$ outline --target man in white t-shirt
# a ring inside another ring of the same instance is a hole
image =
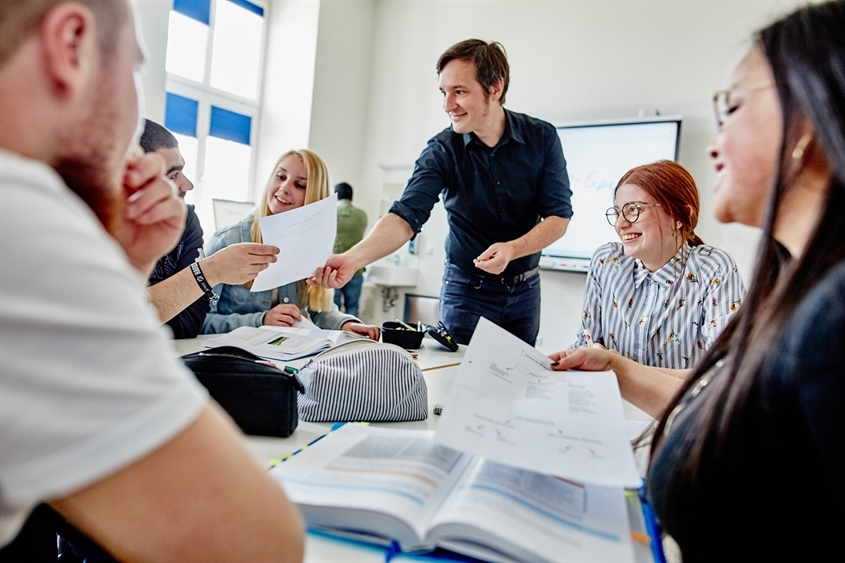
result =
[[[142,61],[130,5],[124,0],[19,0],[0,3],[0,548],[14,539],[31,510],[43,501],[119,560],[294,560],[302,558],[303,527],[295,508],[244,447],[237,429],[179,362],[144,295],[147,277],[156,260],[176,244],[185,220],[185,207],[164,175],[164,162],[155,155],[137,156],[126,165],[126,155],[139,118],[134,71]]]

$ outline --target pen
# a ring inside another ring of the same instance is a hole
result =
[[[417,327],[417,331],[422,332],[422,324],[420,320],[418,320]]]
[[[396,322],[403,326],[405,328],[409,330],[416,331],[417,329],[410,325],[404,322],[399,319],[396,319]]]
[[[283,371],[291,375],[297,375],[299,371],[298,369],[291,366],[285,366]]]
[[[586,347],[593,347],[593,341],[592,339],[590,330],[586,328],[584,328],[584,336],[586,343]]]

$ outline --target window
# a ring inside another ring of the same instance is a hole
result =
[[[207,236],[214,231],[212,199],[249,201],[254,180],[254,154],[255,124],[259,113],[265,34],[265,0],[174,0],[169,20],[166,64],[167,78],[166,85],[165,126],[175,134],[186,162],[185,174],[196,186],[185,199],[194,205]]]

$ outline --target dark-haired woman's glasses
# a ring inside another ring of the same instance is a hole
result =
[[[605,214],[608,222],[612,226],[614,227],[620,215],[629,223],[635,223],[638,219],[643,208],[654,207],[658,207],[662,204],[648,204],[640,202],[630,202],[624,204],[621,209],[614,207],[608,208]]]
[[[732,88],[718,91],[713,94],[713,105],[717,129],[718,131],[722,128],[728,117],[736,107],[736,105],[731,105],[730,99],[732,92],[743,91],[751,91],[769,88],[776,84],[771,80],[764,81],[759,81],[746,84],[741,84]]]

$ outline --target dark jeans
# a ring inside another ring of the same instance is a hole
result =
[[[344,287],[334,290],[334,302],[340,310],[341,308],[341,295],[343,299],[344,312],[357,317],[359,309],[359,300],[364,279],[362,274],[352,278]]]
[[[541,295],[539,274],[509,286],[496,279],[466,273],[448,262],[445,267],[440,298],[440,309],[441,319],[459,344],[468,344],[480,316],[484,317],[533,346],[539,333]]]

